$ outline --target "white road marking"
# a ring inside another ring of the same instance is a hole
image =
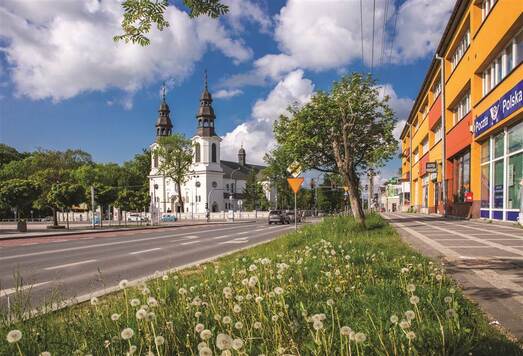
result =
[[[246,238],[238,238],[228,241],[221,242],[220,244],[238,244],[247,243],[248,241],[248,239]]]
[[[12,288],[1,290],[0,291],[0,296],[6,296],[14,293],[18,291],[22,291],[28,289],[35,288],[46,284],[50,282],[48,281],[44,282],[38,283],[31,285],[27,285],[16,288]]]
[[[188,242],[182,243],[179,245],[188,245],[202,242],[200,241],[190,241]]]
[[[91,259],[93,260],[89,260],[81,261],[73,263],[61,265],[44,268],[44,270],[53,270],[57,269],[70,267],[79,265],[84,264],[95,262],[98,260],[94,259]]]
[[[145,253],[155,251],[162,249],[158,247],[159,248],[154,248],[150,249],[142,250],[129,253],[129,255],[133,255]]]
[[[104,243],[95,244],[86,246],[82,246],[66,248],[36,252],[16,255],[0,257],[0,261],[3,260],[7,260],[19,258],[28,257],[65,252],[80,250],[89,249],[100,247],[118,245],[144,241],[149,241],[168,238],[179,237],[187,235],[193,235],[190,233],[184,233],[182,234],[173,234],[157,236],[134,239]],[[203,233],[235,229],[242,228],[246,225],[237,225],[239,226],[230,227],[219,229],[214,229],[198,231],[200,234]]]
[[[233,235],[221,235],[223,236],[218,236],[212,238],[214,239],[221,239],[226,238],[231,236]]]
[[[184,236],[181,238],[188,239],[196,239],[200,237],[195,235],[191,235],[189,236]]]
[[[443,223],[443,224],[463,227],[474,230],[485,232],[485,231],[490,232],[494,235],[498,236],[499,235],[500,235],[517,238],[519,239],[523,239],[523,232],[519,235],[503,232],[499,231],[495,231],[489,230],[485,228],[480,228],[466,225],[462,224],[455,224],[444,222]]]

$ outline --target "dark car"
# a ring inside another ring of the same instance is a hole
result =
[[[285,224],[285,223],[289,224],[290,220],[288,216],[284,211],[278,210],[272,210],[270,211],[269,212],[268,221],[269,225],[274,223],[278,223]]]

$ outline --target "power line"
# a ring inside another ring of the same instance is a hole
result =
[[[364,42],[363,37],[364,39],[363,30],[363,9],[362,0],[360,0],[360,22],[361,28],[360,33],[361,31],[361,55],[362,63],[364,66]]]
[[[397,21],[398,17],[398,9],[396,9],[395,12],[395,17],[391,41],[389,52],[389,58],[388,62],[391,63],[391,61],[392,51],[396,34]]]
[[[372,31],[372,39],[371,58],[371,72],[372,74],[374,63],[374,48],[375,30],[375,22],[376,4],[376,0],[373,0],[373,12]]]

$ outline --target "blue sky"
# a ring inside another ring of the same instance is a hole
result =
[[[314,90],[325,89],[344,72],[371,70],[372,19],[374,15],[374,73],[398,116],[398,132],[410,109],[452,8],[454,1],[409,0],[403,1],[377,0],[375,13],[370,0],[363,0],[364,53],[362,62],[360,1],[267,1],[226,0],[231,12],[218,21],[205,18],[190,20],[178,1],[172,1],[166,16],[171,25],[165,32],[151,32],[152,45],[146,48],[111,41],[118,31],[121,12],[118,2],[111,0],[95,0],[72,2],[65,0],[42,0],[38,2],[6,0],[0,6],[0,141],[25,152],[39,148],[56,149],[79,148],[90,152],[97,162],[123,162],[152,143],[162,81],[168,83],[168,101],[175,130],[190,136],[195,132],[195,114],[203,84],[203,70],[207,68],[217,116],[217,132],[223,137],[222,158],[234,159],[239,146],[243,143],[250,161],[260,163],[264,153],[274,144],[271,132],[272,123],[291,101],[307,102]],[[396,159],[383,169],[382,178],[394,174],[399,165]]]

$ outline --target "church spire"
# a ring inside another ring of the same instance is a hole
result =
[[[156,134],[157,138],[161,136],[167,136],[171,135],[173,125],[170,118],[170,110],[168,105],[166,101],[166,86],[164,81],[162,88],[162,98],[159,110],[159,115],[155,125],[156,129]]]
[[[208,85],[207,70],[205,70],[204,75],[204,89],[201,95],[200,100],[200,105],[196,116],[197,120],[197,135],[202,136],[215,136],[214,121],[216,117],[212,105],[212,97],[208,90]]]

